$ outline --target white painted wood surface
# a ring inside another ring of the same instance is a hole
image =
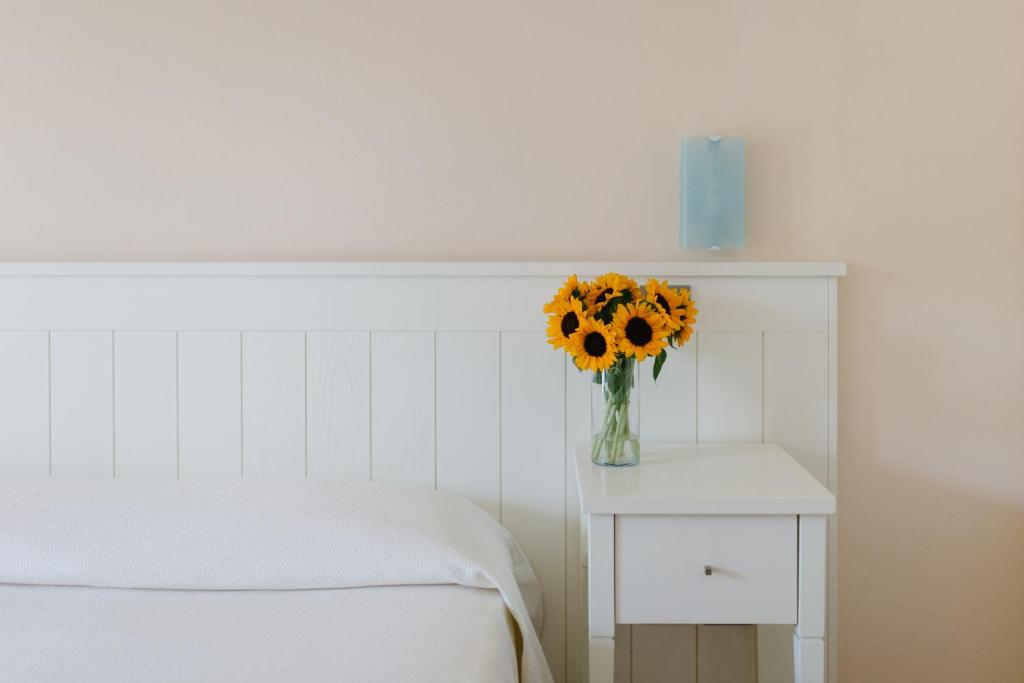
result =
[[[616,514],[615,519],[615,588],[616,620],[620,623],[645,624],[788,624],[797,621],[797,520],[796,516],[696,515],[658,515]]]
[[[702,326],[698,341],[697,404],[697,435],[700,442],[761,442],[763,435],[762,421],[763,409],[762,382],[762,334],[749,332],[735,333],[731,332],[713,333],[704,332]]]
[[[392,262],[164,262],[114,263],[92,262],[0,263],[0,277],[70,277],[74,276],[161,277],[376,277],[385,278],[466,277],[503,278],[546,277],[564,278],[567,273],[601,273],[612,271],[639,276],[684,277],[833,277],[846,275],[846,263],[815,261],[645,261],[623,262],[518,261]]]
[[[614,598],[616,537],[614,515],[588,514],[589,580],[588,591],[589,597],[588,624],[590,638],[614,638],[616,620]]]
[[[370,437],[370,333],[363,331],[312,331],[307,333],[306,385],[307,397],[306,427],[307,431],[307,473],[309,477],[370,479],[371,454]]]
[[[373,480],[423,486],[433,488],[436,481],[435,458],[435,358],[434,332],[382,332],[371,334],[371,431],[372,459],[371,476]]]
[[[801,515],[799,519],[799,573],[801,577],[799,599],[799,616],[796,631],[801,638],[826,638],[827,567],[827,518],[823,516]]]
[[[565,560],[566,548],[565,505],[566,477],[564,443],[565,421],[565,359],[549,351],[542,332],[508,332],[501,335],[501,434],[502,522],[519,540],[544,588],[545,624],[541,639],[550,664],[560,681],[565,676],[566,572]]]
[[[405,277],[244,277],[234,278],[213,275],[181,278],[96,276],[36,277],[3,277],[0,284],[14,295],[0,299],[0,329],[101,330],[246,330],[521,331],[542,330],[545,323],[537,302],[545,303],[563,282],[560,277],[427,277],[415,280]],[[824,282],[803,278],[748,277],[738,284],[725,277],[677,277],[652,273],[677,285],[689,285],[701,311],[698,331],[710,333],[759,333],[767,331],[827,331],[828,323]],[[416,301],[409,302],[410,287],[415,288]],[[597,274],[580,270],[580,276]]]
[[[500,518],[501,489],[500,391],[499,334],[492,332],[443,332],[437,334],[436,421],[436,438],[437,488],[461,495],[476,503],[496,518]]]
[[[198,331],[183,331],[178,334],[178,379],[179,477],[227,476],[242,474],[242,341],[240,332]]]
[[[0,476],[48,476],[50,472],[50,445],[49,336],[46,331],[21,331],[17,332],[0,332]]]
[[[306,476],[305,439],[305,336],[303,332],[283,331],[250,331],[242,334],[242,474],[249,476]]]
[[[765,332],[764,339],[764,439],[782,446],[821,483],[828,485],[828,370],[827,353],[829,336],[827,332]],[[760,626],[758,630],[759,644],[759,683],[787,683],[793,679],[791,629],[775,626]]]
[[[795,632],[793,636],[794,658],[794,683],[824,683],[826,667],[825,660],[825,648],[823,639],[811,638],[801,639]]]
[[[65,476],[172,475],[168,455],[170,411],[177,425],[176,474],[185,477],[243,474],[243,430],[247,474],[392,478],[469,492],[513,529],[537,568],[546,592],[545,640],[557,681],[582,680],[586,667],[585,585],[580,583],[583,550],[572,446],[590,433],[589,381],[544,343],[542,305],[569,272],[589,276],[612,270],[690,285],[701,311],[697,337],[682,352],[674,354],[657,386],[644,377],[639,390],[643,438],[694,441],[777,440],[794,450],[809,469],[836,486],[836,278],[846,272],[843,264],[714,262],[548,263],[0,264],[0,461],[2,475],[46,475]],[[820,378],[789,377],[789,368],[812,363],[781,341],[814,351],[826,339],[826,453],[817,452],[821,430],[800,417],[820,413]],[[456,430],[449,407],[463,388],[480,392],[481,401],[457,407],[475,412],[469,435]],[[467,459],[476,436],[498,446],[498,496],[494,498],[494,451],[485,445],[481,461]],[[176,402],[171,409],[166,335],[176,335]],[[830,594],[835,601],[835,523],[829,524]],[[428,354],[414,339],[437,339]],[[484,376],[471,376],[466,367],[482,368],[493,363]],[[266,424],[253,421],[259,413],[273,416]],[[644,650],[643,628],[635,645]],[[651,671],[640,667],[636,683]]]
[[[575,445],[590,438],[592,375],[577,370],[569,357],[565,355],[564,362],[566,384],[565,407],[565,448],[564,452],[566,493],[565,497],[566,525],[566,639],[566,681],[585,681],[587,668],[586,587],[587,578],[583,567],[585,555],[583,548],[586,535],[580,521],[581,517],[579,492],[575,472]]]
[[[799,487],[820,492],[835,507],[834,497],[786,453],[774,445],[720,445],[666,444],[644,462],[659,476],[640,477],[641,468],[608,469],[591,464],[588,443],[577,446],[577,475],[588,534],[589,611],[599,617],[590,621],[590,680],[607,680],[619,669],[606,632],[617,633],[616,624],[607,625],[608,577],[611,573],[614,622],[639,624],[662,623],[696,623],[698,650],[695,660],[697,680],[757,681],[764,658],[760,654],[753,625],[767,623],[794,624],[795,679],[825,680],[824,636],[826,613],[826,511],[808,517],[764,508],[761,498],[774,487],[786,492],[783,497],[794,509],[808,505],[808,500],[795,493],[793,470],[801,472]],[[683,488],[679,504],[673,504],[666,491],[675,485]],[[713,451],[708,477],[698,465]],[[753,452],[770,455],[753,463],[748,460]],[[638,630],[630,631],[632,660]],[[609,517],[614,520],[610,542],[606,528]],[[734,470],[730,477],[719,476],[724,470]],[[773,674],[781,667],[769,660]],[[693,480],[684,485],[684,472]],[[718,628],[708,624],[730,624]]]
[[[114,425],[115,476],[173,478],[178,474],[177,354],[177,336],[175,332],[153,331],[120,331],[114,333]]]
[[[598,514],[783,515],[812,514],[830,514],[835,511],[835,497],[778,445],[741,443],[721,444],[641,444],[641,467],[622,469],[601,468],[591,464],[589,444],[583,442],[577,446],[576,457],[583,512]]]
[[[641,367],[639,392],[640,408],[640,435],[643,443],[697,441],[697,362],[699,333],[684,347],[674,352],[663,368],[658,380],[653,381],[650,364]],[[619,679],[621,683],[657,683],[668,680],[687,681],[696,679],[696,626],[675,624],[637,625],[619,625],[619,631],[627,633],[632,643],[632,632],[636,629],[636,660]]]
[[[838,492],[838,280],[835,275],[827,279],[828,290],[827,303],[829,312],[828,321],[828,453],[827,459],[828,485],[831,492]],[[827,663],[827,680],[831,683],[836,683],[838,679],[838,634],[837,630],[838,550],[838,514],[833,514],[828,521],[828,594],[827,609],[828,629],[826,655]]]
[[[53,476],[76,477],[105,477],[114,475],[113,368],[112,332],[82,331],[58,331],[51,334],[51,472]]]
[[[827,348],[828,338],[826,333],[785,333],[766,333],[764,339],[764,392],[764,441],[781,445],[824,486],[828,484],[828,411]]]
[[[825,279],[813,279],[782,277],[753,279],[723,278],[698,279],[693,281],[691,290],[699,312],[700,330],[715,332],[760,332],[769,331],[807,332],[825,330],[828,322],[826,303],[827,290]]]
[[[652,377],[652,365],[648,363],[640,366],[639,392],[640,408],[640,435],[643,442],[683,442],[696,441],[697,429],[697,357],[699,340],[695,339],[682,348],[672,353],[663,368],[657,382]]]
[[[614,548],[615,542],[614,517],[610,515],[588,515],[588,533],[589,563],[594,568],[588,571],[588,594],[589,680],[593,683],[612,683],[615,672],[614,660],[615,646],[614,640],[616,629],[614,607]]]

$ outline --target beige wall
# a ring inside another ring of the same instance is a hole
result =
[[[744,135],[748,141],[748,258],[846,260],[851,273],[841,286],[841,679],[850,682],[1024,681],[1024,5],[1018,0],[805,1],[511,2],[45,2],[0,0],[0,260],[691,258],[677,242],[677,143],[682,135]]]

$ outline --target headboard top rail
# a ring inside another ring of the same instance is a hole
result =
[[[658,275],[666,277],[819,277],[846,275],[846,264],[841,262],[811,261],[709,261],[646,261],[624,262],[584,261],[463,261],[381,262],[359,261],[229,262],[40,262],[0,263],[0,277],[341,277],[562,277],[573,272],[590,275],[611,271]]]

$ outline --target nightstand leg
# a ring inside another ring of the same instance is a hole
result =
[[[589,515],[588,562],[588,587],[589,677],[590,683],[614,683],[614,634],[615,630],[614,609],[614,515]]]
[[[827,524],[825,516],[799,516],[799,529],[798,569],[799,575],[798,622],[794,630],[794,670],[796,683],[825,683],[825,652],[827,585]]]
[[[825,683],[825,657],[824,638],[801,638],[794,632],[794,665],[795,683]]]
[[[614,655],[615,643],[613,638],[589,637],[589,683],[614,683]]]

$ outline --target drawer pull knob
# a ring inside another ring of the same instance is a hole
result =
[[[712,567],[708,565],[704,565],[704,572],[705,576],[711,576],[712,574]]]

